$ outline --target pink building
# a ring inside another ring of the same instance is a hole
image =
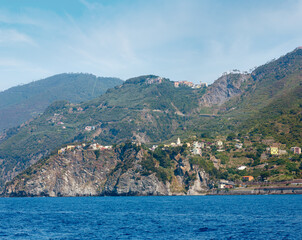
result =
[[[301,148],[299,147],[293,147],[292,146],[291,151],[293,151],[294,154],[301,154]]]

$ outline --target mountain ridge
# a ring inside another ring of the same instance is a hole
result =
[[[91,74],[73,73],[62,73],[64,74],[59,74],[23,85],[10,88],[10,89],[0,92],[0,131],[7,128],[16,126],[34,117],[43,112],[48,105],[57,100],[67,100],[74,103],[90,100],[104,93],[109,88],[113,87],[122,83],[122,80],[115,78],[107,78],[97,77]]]
[[[33,121],[20,127],[0,144],[1,171],[2,185],[24,169],[64,144],[76,142],[98,142],[102,144],[114,144],[123,142],[129,139],[135,142],[140,142],[149,144],[164,143],[179,136],[188,137],[195,135],[219,136],[230,134],[247,134],[252,133],[261,116],[267,122],[274,121],[280,115],[280,111],[295,107],[299,109],[301,97],[299,93],[291,90],[298,89],[301,83],[302,50],[298,49],[274,61],[257,68],[250,74],[231,74],[223,76],[208,88],[194,88],[184,85],[175,86],[173,82],[167,79],[152,75],[147,75],[129,79],[121,85],[107,90],[105,94],[82,104],[54,103],[40,116]],[[14,146],[14,142],[20,142],[21,146]],[[295,93],[292,97],[288,96]]]

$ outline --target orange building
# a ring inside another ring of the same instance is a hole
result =
[[[254,177],[252,176],[243,176],[242,179],[244,181],[250,181],[254,180]]]

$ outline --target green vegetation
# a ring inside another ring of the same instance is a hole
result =
[[[115,78],[105,78],[97,77],[91,74],[82,74],[61,74],[27,84],[14,87],[0,93],[0,133],[3,129],[7,129],[10,127],[14,127],[22,123],[43,112],[47,106],[55,101],[62,100],[66,100],[73,103],[78,103],[90,100],[99,96],[104,93],[108,89],[118,85],[122,84],[122,80]]]
[[[0,143],[0,151],[1,167],[4,171],[4,177],[10,170],[21,171],[30,165],[30,160],[40,158],[55,150],[61,145],[73,142],[95,141],[105,145],[110,144],[117,144],[125,142],[125,153],[132,145],[125,140],[158,144],[175,141],[175,137],[198,139],[202,138],[213,143],[216,137],[220,136],[227,142],[223,152],[217,152],[218,148],[215,144],[203,152],[203,156],[199,158],[193,157],[190,161],[206,170],[213,178],[240,179],[243,174],[249,174],[258,179],[288,179],[301,177],[301,159],[291,154],[277,157],[271,156],[265,149],[271,146],[264,141],[271,138],[274,143],[284,144],[284,149],[289,153],[289,148],[302,143],[302,80],[301,76],[302,64],[302,50],[298,49],[277,60],[264,65],[254,70],[240,87],[242,93],[219,106],[205,106],[201,104],[201,99],[207,91],[205,88],[195,89],[184,86],[174,87],[174,83],[166,79],[151,75],[130,79],[120,86],[110,89],[103,95],[90,101],[78,104],[71,104],[62,101],[54,103],[46,109],[44,113],[25,125],[7,131]],[[188,151],[185,147],[167,148],[159,147],[141,162],[145,174],[156,173],[158,177],[164,181],[173,181],[173,168],[180,163],[178,154],[188,156]],[[130,156],[123,163],[127,169],[132,164]],[[219,170],[212,164],[215,157],[221,166]],[[240,171],[235,168],[241,165],[246,165],[248,170]],[[242,149],[236,149],[236,140],[240,141],[243,145]],[[93,130],[85,130],[85,126],[94,126]],[[194,176],[189,174],[188,178],[191,182]],[[89,75],[94,83],[96,78]],[[232,92],[232,85],[228,90]]]

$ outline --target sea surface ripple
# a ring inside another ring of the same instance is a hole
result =
[[[79,239],[302,239],[302,195],[267,195],[253,196],[178,196],[156,197],[88,197],[62,198],[0,198],[0,239],[70,239],[74,240]]]

